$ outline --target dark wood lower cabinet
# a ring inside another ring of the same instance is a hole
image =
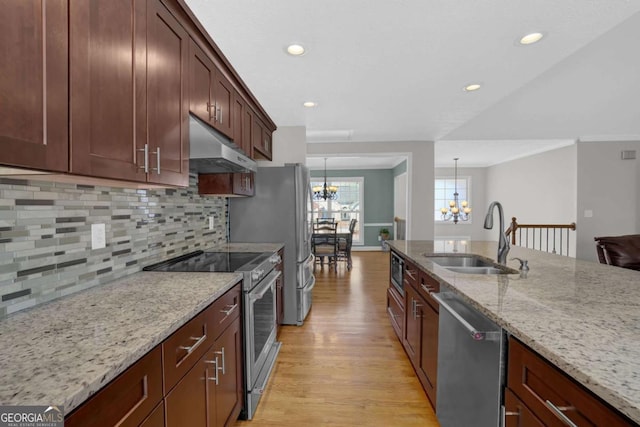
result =
[[[393,287],[387,288],[387,311],[390,318],[391,324],[396,334],[401,341],[402,342],[404,327],[404,318],[405,314],[403,300],[399,293]]]
[[[173,427],[191,426],[196,427],[221,427],[227,425],[229,421],[237,419],[243,404],[242,339],[240,317],[236,318],[223,332],[205,354],[178,383],[165,398],[166,406],[166,427]]]
[[[139,427],[165,427],[165,420],[164,402],[161,402],[147,418],[143,422]]]
[[[65,427],[82,427],[91,426],[95,427],[120,426],[124,427],[140,425],[162,399],[162,372],[161,351],[159,345],[157,347],[116,378],[87,402],[75,410],[65,420]]]
[[[228,291],[119,376],[69,415],[65,420],[66,427],[136,427],[221,427],[231,424],[238,418],[244,403],[244,384],[241,311],[241,284],[239,283]]]
[[[504,427],[543,427],[545,426],[520,400],[512,391],[507,388],[505,391],[505,413],[504,418],[505,422]]]
[[[609,406],[581,385],[516,339],[511,337],[509,341],[508,374],[507,381],[508,389],[516,395],[522,407],[526,408],[535,418],[540,420],[541,424],[535,424],[534,420],[527,424],[522,423],[509,425],[530,426],[528,425],[563,426],[570,425],[569,421],[579,426],[598,426],[617,427],[637,425]],[[526,415],[528,420],[533,420]]]
[[[208,427],[208,395],[208,377],[213,375],[214,366],[209,364],[211,355],[207,352],[178,383],[165,398],[166,414],[166,423],[167,427],[175,426]]]
[[[424,388],[426,393],[434,408],[436,404],[437,351],[438,339],[438,312],[429,304],[424,299],[411,284],[405,287],[405,325],[403,339],[403,345],[420,381]]]

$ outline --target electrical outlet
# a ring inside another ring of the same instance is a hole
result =
[[[209,230],[213,230],[215,225],[214,216],[209,216],[208,219],[208,226]]]
[[[106,235],[105,224],[91,224],[91,249],[98,249],[106,247]]]
[[[376,236],[378,237],[378,241],[381,241],[382,239],[380,235]]]

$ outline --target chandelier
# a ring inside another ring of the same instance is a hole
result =
[[[454,158],[455,163],[454,182],[454,199],[449,202],[449,208],[445,207],[441,208],[442,220],[445,221],[453,220],[454,224],[456,224],[460,221],[466,221],[470,219],[471,208],[469,206],[467,200],[459,201],[459,195],[457,191],[457,163],[460,158]]]
[[[331,186],[327,184],[327,180],[326,165],[327,157],[324,160],[324,184],[321,186],[315,186],[312,188],[313,196],[313,200],[337,200],[338,196],[337,192],[339,187],[331,185]]]

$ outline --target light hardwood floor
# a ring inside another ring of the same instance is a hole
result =
[[[303,327],[283,326],[279,339],[283,344],[266,391],[262,398],[252,421],[238,421],[233,425],[245,427],[274,426],[410,426],[435,427],[439,425],[426,396],[401,345],[392,330],[386,310],[386,293],[389,277],[389,252],[353,252],[353,269],[349,272],[340,264],[337,273],[325,266],[323,270],[316,269],[316,285],[313,292],[313,307]]]

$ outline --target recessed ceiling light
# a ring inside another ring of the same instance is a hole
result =
[[[312,101],[306,101],[308,102],[304,102],[303,105],[305,107],[311,108],[317,106],[317,103]]]
[[[470,84],[464,87],[464,91],[469,92],[475,91],[481,88],[481,85],[479,84]]]
[[[292,44],[287,47],[287,53],[293,56],[300,56],[304,54],[305,50],[303,46],[298,44]]]
[[[523,45],[527,45],[535,43],[541,40],[544,36],[542,33],[538,32],[534,32],[526,35],[522,37],[519,41],[519,43]]]

